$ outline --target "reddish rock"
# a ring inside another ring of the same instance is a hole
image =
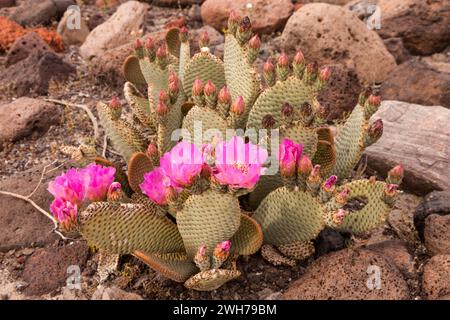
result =
[[[404,300],[410,298],[408,287],[400,272],[392,262],[377,253],[367,250],[356,250],[347,249],[332,253],[321,257],[312,263],[306,270],[303,276],[292,284],[287,290],[284,295],[284,299],[302,300],[306,299],[321,300],[344,300],[348,299],[355,300]],[[379,268],[380,276],[379,288],[376,282],[371,280],[375,278],[374,268]]]
[[[265,0],[223,0],[219,1],[213,0],[206,0],[201,7],[201,13],[204,23],[212,26],[216,29],[220,31],[227,26],[228,17],[231,10],[233,10],[241,16],[249,16],[251,20],[254,32],[261,34],[269,34],[277,31],[282,30],[287,20],[293,12],[293,5],[291,1],[287,0],[279,0],[275,1]]]
[[[203,3],[205,1],[203,0],[153,0],[152,3],[153,5],[165,7],[175,7],[184,6],[199,5]]]
[[[355,70],[360,80],[366,83],[383,82],[396,65],[394,57],[388,52],[382,40],[376,33],[372,31],[350,11],[342,7],[323,3],[310,3],[305,5],[289,18],[281,37],[282,49],[288,53],[293,54],[298,50],[303,51],[307,61],[317,61],[321,64],[327,64],[340,63],[351,69]]]
[[[389,240],[367,246],[366,249],[370,250],[379,254],[393,262],[398,269],[402,272],[405,277],[413,277],[415,272],[415,267],[413,258],[408,250],[406,242],[399,240]]]
[[[434,255],[443,254],[450,254],[450,215],[446,215],[442,216],[436,214],[432,214],[427,217],[425,221],[424,235],[425,245],[430,252]]]
[[[62,287],[66,286],[67,278],[74,275],[72,270],[68,270],[69,266],[75,266],[80,268],[81,273],[88,257],[88,248],[84,242],[78,242],[73,244],[59,247],[40,249],[35,252],[26,262],[22,277],[29,285],[25,288],[24,293],[29,296],[41,295],[52,292]]]
[[[318,99],[321,104],[330,110],[327,120],[342,118],[345,112],[351,112],[358,102],[359,95],[363,89],[360,83],[357,75],[354,70],[348,68],[340,64],[328,65],[331,71],[331,77],[327,85],[319,94]]]
[[[28,247],[33,245],[40,246],[52,243],[59,237],[52,232],[54,225],[49,219],[39,212],[31,205],[25,201],[0,194],[0,252],[18,248]],[[31,193],[39,181],[41,174],[42,167],[37,167],[26,171],[18,173],[4,180],[0,180],[0,190],[7,191],[24,195]],[[45,209],[49,208],[51,201],[51,197],[47,190],[47,183],[56,175],[56,171],[46,176],[42,183],[33,196],[32,199],[36,204]]]
[[[13,142],[31,135],[40,135],[46,132],[51,125],[59,124],[62,113],[60,108],[50,103],[40,100],[24,97],[18,99],[11,103],[0,106],[0,126],[2,129],[0,132],[0,146],[6,142],[12,141]]]
[[[11,7],[16,5],[16,0],[0,0],[0,8],[2,8]]]
[[[450,255],[436,255],[430,259],[427,263],[424,268],[422,282],[423,290],[426,298],[430,300],[434,300],[442,298],[445,299],[450,295]]]
[[[41,55],[45,52],[53,51],[52,50],[45,41],[34,32],[29,32],[22,37],[17,39],[11,47],[6,58],[6,62],[5,64],[7,67],[27,58],[31,55]]]
[[[450,73],[445,70],[440,70],[438,66],[434,66],[424,60],[425,59],[415,58],[396,67],[391,73],[383,84],[381,92],[383,99],[404,101],[424,105],[441,105],[450,109]]]
[[[411,57],[410,53],[407,50],[404,46],[403,41],[401,38],[387,38],[389,39],[384,39],[384,42],[389,52],[393,55],[395,59],[397,64],[400,64],[410,59]]]
[[[106,288],[102,286],[99,286],[92,296],[92,300],[122,300],[120,301],[127,300],[143,300],[143,298],[139,295],[135,293],[128,292],[119,288],[114,286],[112,287]]]

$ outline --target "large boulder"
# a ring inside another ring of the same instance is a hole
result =
[[[22,97],[8,104],[0,105],[0,126],[3,130],[0,130],[0,150],[5,142],[13,142],[28,136],[33,135],[38,136],[43,134],[48,130],[50,126],[59,124],[62,113],[60,108],[51,103],[26,97]]]
[[[279,0],[275,1],[265,0],[206,0],[201,7],[201,13],[204,23],[212,26],[220,31],[227,26],[227,22],[230,11],[233,10],[243,17],[248,15],[251,20],[253,29],[256,33],[263,34],[269,34],[281,30],[292,13],[294,8],[292,2],[288,0]]]
[[[393,262],[383,256],[371,251],[362,249],[353,250],[349,249],[338,251],[321,257],[312,263],[307,269],[303,275],[288,288],[284,295],[284,299],[299,300],[367,300],[400,300],[409,299],[410,296],[407,284]],[[377,271],[379,276],[377,279]]]
[[[384,38],[402,38],[405,46],[412,54],[419,55],[427,55],[441,51],[446,48],[450,40],[450,2],[447,0],[434,0],[430,1],[416,0],[356,0],[346,5],[349,9],[356,12],[361,16],[370,15],[374,12],[369,10],[368,6],[377,5],[380,13],[380,28],[376,31]]]
[[[404,101],[424,105],[441,105],[450,109],[450,72],[445,68],[440,66],[448,65],[450,68],[450,63],[432,64],[425,59],[415,58],[396,67],[391,73],[382,86],[382,97],[387,100],[393,100]]]
[[[136,1],[129,1],[122,4],[112,16],[105,22],[96,27],[88,36],[83,44],[80,48],[80,55],[85,59],[89,59],[104,54],[107,50],[121,46],[129,42],[133,34],[138,35],[146,16],[147,11],[149,7],[148,4]]]
[[[45,52],[51,52],[52,50],[48,45],[37,33],[33,32],[29,32],[15,41],[8,52],[5,65],[7,67],[27,58],[31,55],[41,55]]]
[[[443,215],[431,214],[426,218],[425,222],[424,235],[425,245],[430,252],[434,255],[441,254],[450,254],[450,215]]]
[[[448,160],[450,156],[450,110],[440,106],[429,107],[397,101],[383,101],[382,105],[372,118],[374,120],[381,118],[384,124],[384,132],[379,141],[366,149],[365,153],[368,157],[368,166],[384,176],[390,168],[401,163],[405,168],[405,176],[403,180],[402,187],[417,194],[425,194],[434,190],[444,190],[450,188],[450,164]]]
[[[424,293],[426,298],[430,300],[434,300],[446,297],[450,296],[450,255],[438,255],[431,258],[424,267],[422,283]]]
[[[381,82],[385,80],[396,65],[395,59],[387,50],[381,38],[371,30],[351,12],[343,7],[321,3],[312,3],[304,5],[289,18],[282,35],[282,46],[285,51],[292,54],[298,50],[302,50],[308,61],[317,61],[321,64],[326,64],[338,62],[350,68],[354,68],[360,80],[368,83]]]

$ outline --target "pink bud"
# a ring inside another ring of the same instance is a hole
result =
[[[167,54],[167,51],[165,45],[161,45],[157,50],[156,55],[157,58],[162,59],[166,58]]]
[[[380,106],[381,102],[381,96],[377,95],[370,95],[368,99],[368,103],[369,105],[377,107]]]
[[[251,22],[248,16],[245,16],[241,21],[239,25],[239,28],[240,32],[247,32],[251,31],[251,26],[252,28]]]
[[[229,240],[228,240],[221,242],[219,245],[221,250],[225,252],[229,252],[229,251],[231,248],[231,241]]]
[[[202,95],[203,91],[203,83],[199,77],[197,77],[194,82],[192,90],[192,95],[194,96],[198,96]]]
[[[236,10],[231,10],[229,14],[229,20],[230,22],[234,22],[238,23],[240,20],[240,16],[234,11]]]
[[[166,103],[161,100],[160,100],[157,105],[156,111],[158,115],[163,116],[167,114],[169,110],[166,104]]]
[[[331,69],[329,67],[326,67],[322,68],[319,74],[319,78],[322,82],[326,82],[330,79],[331,75]]]
[[[401,165],[397,165],[389,171],[388,175],[392,177],[401,178],[404,176],[404,167]]]
[[[294,109],[293,109],[292,105],[291,105],[287,102],[286,102],[282,105],[282,109],[281,111],[283,116],[288,117],[290,117],[293,113]]]
[[[320,179],[320,172],[321,166],[319,165],[315,165],[312,170],[309,177],[310,180],[315,180]]]
[[[139,38],[135,40],[134,47],[135,50],[139,50],[143,48],[143,44],[142,42]]]
[[[209,32],[205,31],[200,35],[200,37],[199,41],[200,47],[206,47],[208,46],[210,42],[210,38],[208,33]]]
[[[263,69],[265,73],[273,73],[275,69],[275,68],[271,60],[267,60],[264,65]]]
[[[387,184],[385,188],[385,194],[388,196],[392,197],[396,195],[397,193],[398,185],[396,184]]]
[[[178,77],[176,73],[175,72],[171,72],[169,75],[168,80],[169,83],[176,82],[178,83]]]
[[[350,193],[350,189],[348,187],[344,187],[336,196],[336,201],[341,204],[345,204],[347,201],[348,197]]]
[[[382,135],[383,131],[383,123],[382,119],[379,119],[377,120],[369,126],[368,130],[368,134],[370,138],[378,140]]]
[[[231,106],[230,111],[238,115],[240,115],[244,113],[245,109],[245,104],[244,100],[242,96],[238,96],[237,98]]]
[[[330,191],[335,185],[337,181],[337,176],[333,175],[332,174],[323,184],[323,189],[327,191]]]
[[[151,158],[158,156],[159,152],[158,154],[158,149],[155,143],[150,143],[147,148],[147,155]]]
[[[278,66],[283,68],[287,67],[289,63],[289,59],[287,55],[284,53],[283,53],[279,56],[278,61]]]
[[[212,83],[211,79],[210,81],[209,79],[204,87],[204,94],[208,96],[211,96],[215,94],[216,92],[216,86]]]
[[[163,90],[161,90],[159,94],[159,101],[164,102],[162,103],[167,103],[167,102],[169,99],[169,97],[167,93]]]
[[[299,174],[305,177],[309,175],[311,172],[313,168],[313,167],[312,163],[310,159],[307,155],[303,155],[299,160],[298,169]]]
[[[117,96],[113,96],[109,104],[109,105],[112,109],[116,109],[120,108],[120,102]]]
[[[228,86],[225,86],[219,91],[218,98],[219,103],[226,104],[232,103],[231,102],[231,96],[230,92],[227,87]]]
[[[202,257],[206,255],[207,247],[206,245],[203,245],[199,247],[198,250],[198,255]]]
[[[293,64],[300,65],[304,63],[305,59],[303,53],[301,51],[297,51],[297,52],[294,57],[293,62]]]
[[[334,213],[332,217],[333,221],[336,225],[341,225],[344,219],[347,214],[345,210],[343,209],[338,209],[338,211]]]
[[[260,49],[261,43],[260,39],[258,35],[256,35],[252,37],[249,42],[249,46],[251,49],[258,50]]]
[[[148,37],[145,44],[146,49],[150,50],[154,50],[156,45],[154,39],[152,37]]]
[[[181,42],[186,42],[189,38],[189,33],[188,29],[184,26],[180,28],[180,32],[179,37]]]
[[[169,93],[171,94],[175,94],[179,93],[179,88],[178,81],[174,81],[176,82],[169,82]]]

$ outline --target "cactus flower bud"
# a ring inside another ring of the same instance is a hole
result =
[[[271,129],[275,126],[276,122],[275,118],[272,115],[268,114],[262,118],[262,123],[261,123],[263,128],[266,129]]]
[[[318,64],[315,60],[315,62],[310,63],[306,66],[305,71],[305,79],[308,83],[312,83],[316,80],[318,73]]]
[[[370,87],[366,87],[364,91],[360,94],[359,99],[359,103],[360,105],[364,105],[368,98],[371,96],[372,92],[372,88]]]
[[[134,45],[134,50],[135,54],[139,59],[143,58],[144,54],[144,47],[142,42],[139,38],[135,40]]]
[[[146,49],[149,50],[154,50],[156,46],[154,39],[152,37],[148,37],[146,40],[145,45]]]
[[[332,220],[335,225],[341,225],[344,219],[347,214],[347,212],[343,209],[338,209],[332,216]]]
[[[331,76],[331,69],[329,67],[325,67],[321,69],[319,75],[319,80],[324,83],[328,82]]]
[[[198,249],[196,254],[194,258],[194,261],[198,268],[202,271],[208,270],[210,267],[210,262],[209,258],[207,254],[207,246],[205,245],[201,245]]]
[[[121,108],[120,107],[120,102],[117,96],[113,96],[109,104],[110,108],[115,109]]]
[[[197,257],[201,260],[203,260],[207,259],[207,255],[206,254],[207,250],[207,246],[206,245],[202,245],[198,248],[196,256]]]
[[[372,141],[376,141],[382,136],[383,130],[383,123],[382,119],[379,119],[370,125],[367,132],[369,137]]]
[[[216,87],[211,80],[208,80],[205,86],[204,87],[204,94],[207,96],[212,96],[216,94],[217,93],[216,89],[217,91]]]
[[[227,240],[220,243],[218,243],[214,250],[214,253],[213,253],[215,257],[221,257],[228,256],[229,253],[231,248],[231,241],[229,240]]]
[[[113,96],[109,104],[109,105],[113,119],[117,119],[116,120],[120,118],[122,110],[122,107],[119,100],[117,96]]]
[[[323,189],[328,192],[332,191],[337,181],[337,176],[333,175],[332,174],[322,185]]]
[[[109,187],[107,193],[107,200],[110,201],[116,202],[120,200],[122,197],[122,187],[120,183],[118,182],[113,182]]]
[[[169,98],[168,94],[163,90],[160,90],[159,95],[159,101],[166,103],[168,102]]]
[[[303,146],[297,144],[290,140],[285,138],[280,145],[279,152],[279,159],[281,176],[284,178],[290,178],[296,175],[296,166],[302,154]]]
[[[336,202],[342,205],[345,205],[343,204],[347,203],[348,197],[350,193],[350,189],[348,187],[344,187],[336,196]]]
[[[294,110],[292,105],[287,102],[285,102],[282,106],[281,111],[283,116],[287,118],[291,117],[293,113]]]
[[[320,182],[321,178],[320,177],[320,170],[321,166],[319,165],[315,165],[311,171],[310,175],[309,176],[308,180],[312,182]]]
[[[284,68],[288,66],[289,64],[289,57],[284,53],[282,53],[278,58],[278,59],[277,63],[279,67],[283,67]]]
[[[282,53],[278,58],[277,62],[277,66],[276,70],[277,72],[278,78],[282,81],[286,80],[289,75],[289,57],[284,53]]]
[[[251,28],[252,28],[251,22],[248,16],[247,16],[243,18],[239,24],[239,26],[237,29],[236,37],[238,41],[241,45],[245,44],[251,38],[252,32]]]
[[[313,167],[312,163],[310,159],[307,155],[303,155],[300,159],[298,165],[298,172],[301,176],[306,177],[308,177],[310,174],[313,168]]]
[[[264,77],[266,81],[266,82],[269,86],[273,86],[275,84],[276,80],[276,78],[275,67],[270,59],[266,61],[263,67]]]
[[[218,99],[219,103],[226,104],[230,104],[231,102],[231,95],[229,89],[225,86],[219,91],[218,95]]]
[[[230,111],[233,113],[237,115],[240,115],[244,113],[245,111],[245,104],[244,100],[242,96],[238,96],[231,106]]]
[[[261,47],[261,43],[260,39],[258,35],[254,35],[250,40],[249,43],[249,47],[252,49],[259,51],[260,47]]]
[[[266,61],[263,67],[264,72],[267,73],[271,73],[275,71],[275,68],[271,60],[270,59]]]
[[[163,69],[167,66],[168,60],[168,56],[167,51],[165,45],[162,45],[157,49],[156,54],[156,60],[159,66]]]
[[[381,103],[381,96],[377,95],[370,95],[367,101],[370,106],[379,107]]]
[[[184,26],[182,28],[181,26],[179,33],[179,37],[180,41],[184,43],[188,41],[189,37],[189,33],[188,29]]]
[[[303,53],[301,52],[303,51],[297,51],[294,57],[293,61],[293,65],[303,65],[305,61],[305,58]]]
[[[367,121],[368,120],[369,120],[372,115],[377,111],[381,103],[381,98],[380,96],[376,94],[371,94],[364,105],[364,115]]]
[[[169,110],[165,102],[161,100],[160,100],[157,105],[156,111],[159,116],[163,116],[167,114]]]
[[[171,94],[177,95],[179,92],[179,87],[178,82],[169,82],[169,88],[168,86],[169,95],[173,95]]]
[[[397,184],[387,184],[385,188],[385,195],[389,197],[393,197],[397,194],[398,186]]]
[[[196,80],[195,78],[192,90],[192,95],[195,96],[201,96],[203,92],[203,83],[199,77],[196,77]]]
[[[159,156],[158,148],[156,144],[152,142],[152,143],[149,144],[147,148],[147,154],[151,159]]]
[[[233,10],[231,10],[229,15],[228,24],[228,30],[231,34],[235,34],[237,30],[238,24],[239,26],[240,16]]]
[[[207,31],[204,31],[200,36],[199,43],[199,48],[208,47],[210,43],[210,39],[209,35]]]
[[[177,74],[175,72],[171,72],[169,75],[168,80],[169,83],[176,82],[178,83],[178,79],[179,81]]]
[[[404,167],[401,165],[397,165],[388,172],[388,174],[387,183],[399,185],[401,183],[404,176]]]

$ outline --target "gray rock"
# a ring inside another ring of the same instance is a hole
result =
[[[58,25],[57,29],[57,33],[61,35],[63,42],[67,45],[78,44],[82,44],[90,33],[90,31],[86,23],[83,19],[80,19],[80,23],[79,28],[71,29],[69,27],[69,22],[71,22],[72,17],[75,11],[67,10],[64,14]]]
[[[133,293],[127,292],[114,286],[115,287],[105,287],[101,285],[97,287],[97,289],[92,296],[92,300],[143,300],[143,299],[140,295]]]

